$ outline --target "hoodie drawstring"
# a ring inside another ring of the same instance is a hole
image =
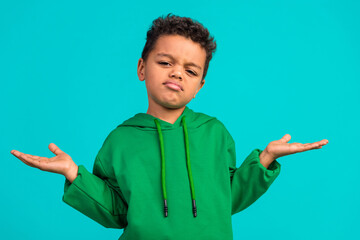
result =
[[[185,116],[183,116],[181,120],[183,124],[184,137],[185,141],[185,145],[187,164],[187,168],[189,179],[191,191],[192,200],[193,212],[194,217],[198,216],[197,215],[197,212],[195,198],[195,193],[190,162],[190,155],[189,148],[188,133],[186,124],[185,120]],[[161,154],[161,171],[162,177],[161,177],[163,193],[164,203],[164,207],[165,217],[169,216],[168,215],[167,198],[165,180],[165,162],[164,143],[161,128],[159,121],[157,119],[153,119],[157,127],[159,137]]]

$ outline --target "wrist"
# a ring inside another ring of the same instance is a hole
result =
[[[78,174],[78,167],[75,163],[66,173],[65,175],[64,173],[65,178],[69,180],[72,183],[74,181]]]
[[[268,153],[266,149],[261,152],[259,158],[260,156],[260,163],[266,168],[270,167],[269,166],[275,159],[272,155]]]

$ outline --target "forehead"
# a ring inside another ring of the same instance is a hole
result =
[[[206,51],[202,48],[200,44],[193,41],[189,38],[184,37],[179,35],[164,35],[159,37],[151,53],[153,57],[157,57],[158,53],[164,53],[172,55],[175,59],[186,62],[193,62],[198,65],[204,66],[206,58]]]

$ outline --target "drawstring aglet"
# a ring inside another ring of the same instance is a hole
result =
[[[168,209],[167,205],[167,201],[165,198],[164,203],[164,209],[165,217],[169,216],[168,215]]]
[[[197,216],[197,212],[195,200],[194,198],[192,202],[193,202],[193,214],[195,218]]]

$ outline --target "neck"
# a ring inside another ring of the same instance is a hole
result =
[[[180,116],[183,112],[185,108],[185,106],[184,106],[180,108],[173,108],[175,109],[168,108],[161,106],[157,105],[159,106],[153,107],[149,106],[149,107],[146,113],[169,123],[174,124],[175,122]]]

